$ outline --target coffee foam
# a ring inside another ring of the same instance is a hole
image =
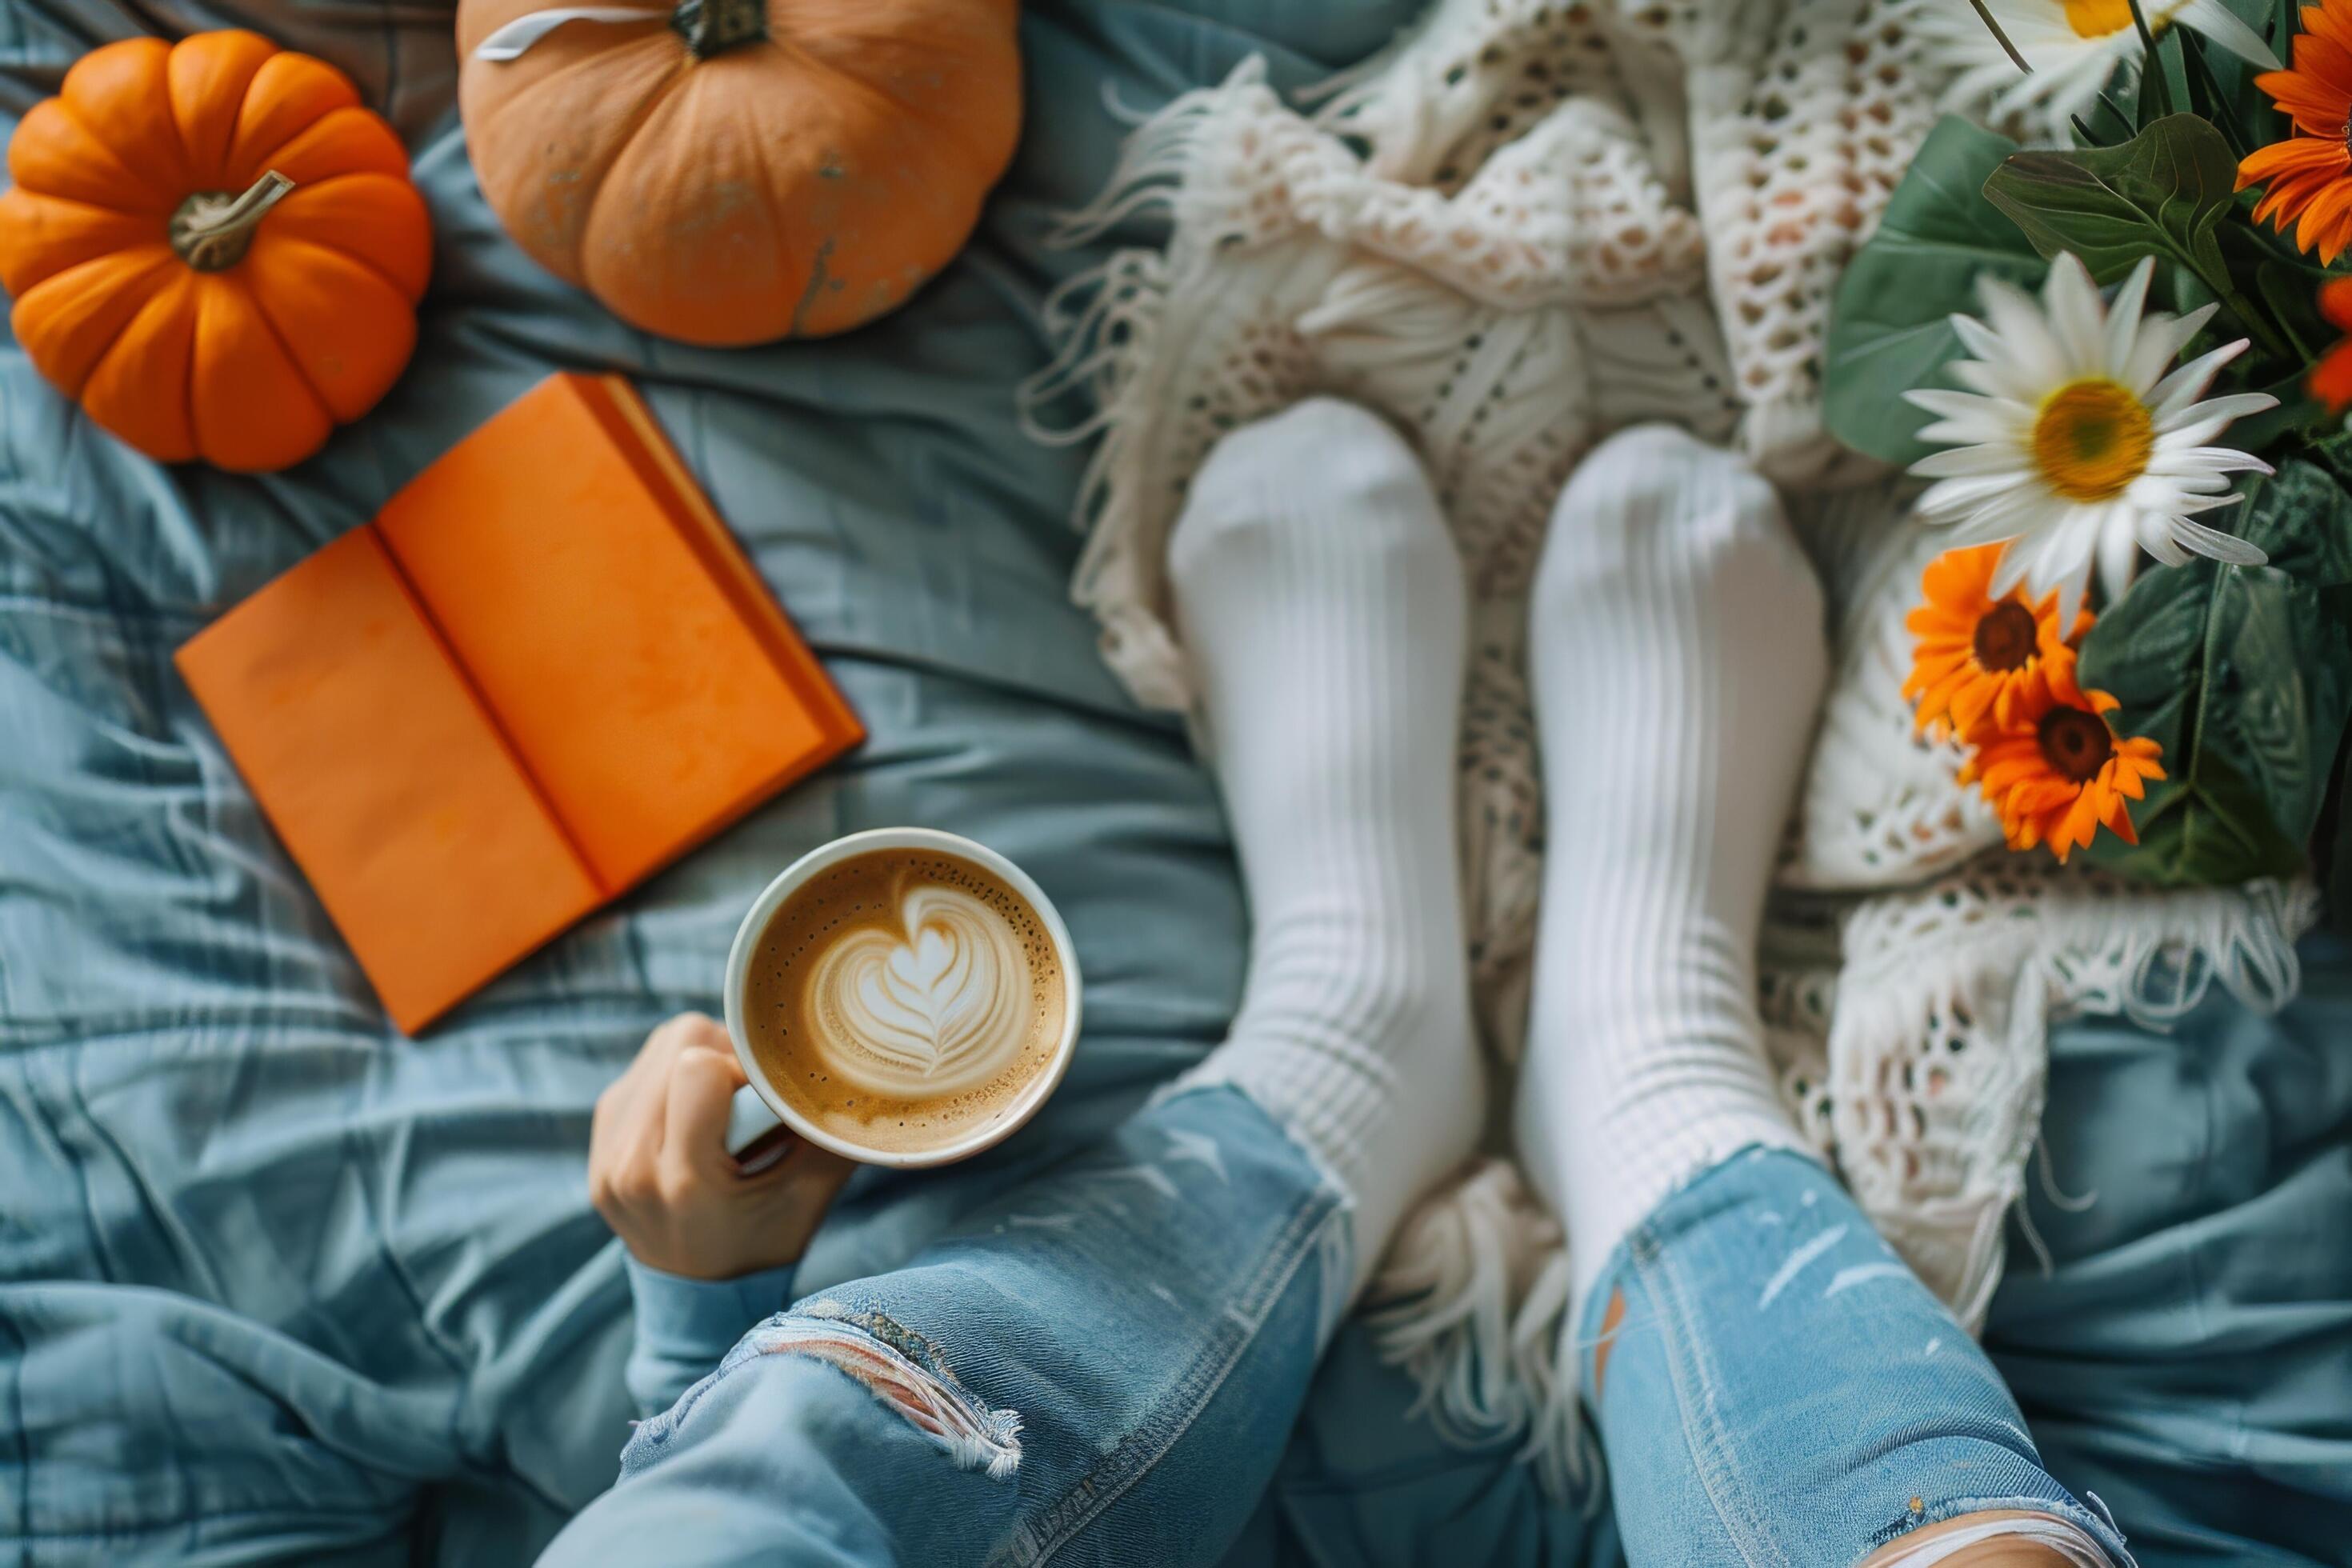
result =
[[[783,900],[762,931],[751,964],[745,992],[747,1036],[771,1085],[792,1107],[821,1129],[879,1152],[916,1152],[961,1141],[1018,1109],[1024,1092],[1053,1063],[1062,1031],[1067,991],[1054,942],[1034,908],[1004,882],[968,860],[935,851],[877,850],[832,866]]]

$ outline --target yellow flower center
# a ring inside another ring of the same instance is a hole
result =
[[[2050,394],[2040,406],[2031,436],[2033,456],[2045,479],[2059,495],[2076,501],[2106,500],[2118,495],[2145,470],[2153,445],[2153,423],[2147,409],[2126,386],[2106,378],[2089,378],[2066,384]]]
[[[2031,610],[2012,598],[1996,605],[1979,620],[1973,637],[1973,652],[1977,665],[1989,671],[2007,672],[2021,668],[2030,663],[2036,651],[2037,625]]]
[[[2038,724],[2038,739],[2042,754],[2053,770],[2067,781],[2080,784],[2095,780],[2114,753],[2113,735],[2103,717],[2081,709],[2063,706],[2052,709]]]
[[[2099,39],[2133,26],[2128,0],[2062,0],[2068,25],[2079,38]],[[2152,35],[2160,35],[2172,18],[2173,13],[2182,8],[2182,0],[2168,0],[2168,4],[2154,0],[2144,0],[2143,12]]]
[[[2086,39],[2104,37],[2132,26],[2128,0],[2063,0],[2063,8],[2068,24],[2078,37]],[[2155,18],[2151,16],[2151,26],[2155,26]]]

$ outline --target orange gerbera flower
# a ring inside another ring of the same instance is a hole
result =
[[[1999,727],[2011,724],[2020,701],[2046,692],[2048,673],[2053,664],[2072,668],[2075,653],[2071,644],[2094,623],[2089,612],[2078,612],[2072,627],[2061,632],[2054,589],[2034,608],[2017,589],[1997,601],[1990,595],[1990,584],[2004,547],[1995,543],[1946,552],[1930,563],[1921,578],[1925,600],[1905,621],[1916,640],[1913,666],[1901,694],[1916,703],[1917,727],[1937,733],[1971,733],[1989,719]]]
[[[2348,336],[2320,357],[2308,375],[2307,385],[2312,395],[2324,403],[2331,416],[2342,415],[2352,404],[2352,336]],[[2352,276],[2332,279],[2320,287],[2317,301],[2320,313],[2341,331],[2352,335]]]
[[[2063,864],[2074,847],[2089,845],[2102,823],[2127,843],[2138,843],[2127,802],[2144,799],[2146,782],[2164,780],[2160,745],[2147,738],[2117,736],[2105,715],[2119,704],[2105,692],[2080,690],[2071,666],[2052,669],[2041,693],[2020,700],[2010,726],[1989,726],[1971,737],[1978,750],[1960,774],[1961,783],[1976,783],[1999,813],[2011,850],[2028,850],[2044,843]]]
[[[2295,134],[2249,154],[2240,164],[2236,188],[2263,184],[2268,189],[2252,215],[2256,222],[2271,220],[2282,233],[2296,219],[2294,241],[2305,252],[2317,248],[2322,264],[2332,264],[2352,240],[2352,147],[2347,147],[2347,125],[2352,125],[2352,0],[2322,0],[2301,10],[2303,29],[2293,40],[2291,68],[2257,76],[2254,84],[2294,120]]]

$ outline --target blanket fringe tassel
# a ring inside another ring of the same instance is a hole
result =
[[[1573,1325],[1568,1321],[1570,1270],[1559,1227],[1509,1161],[1486,1158],[1419,1206],[1403,1224],[1369,1291],[1367,1321],[1381,1360],[1402,1370],[1419,1390],[1412,1414],[1427,1416],[1444,1442],[1465,1447],[1523,1436],[1520,1457],[1533,1467],[1547,1496],[1598,1500],[1580,1412]]]

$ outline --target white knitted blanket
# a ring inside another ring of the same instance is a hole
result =
[[[2307,886],[2153,892],[2002,849],[1991,815],[1953,781],[1957,759],[1918,740],[1898,689],[1911,654],[1903,622],[1938,540],[1907,517],[1902,481],[1844,452],[1822,433],[1820,367],[1832,286],[1933,121],[1947,73],[1926,53],[1914,17],[1946,0],[1684,0],[1675,5],[1440,0],[1411,35],[1298,108],[1266,88],[1258,62],[1169,104],[1138,129],[1109,189],[1066,228],[1075,242],[1148,207],[1171,218],[1164,248],[1123,250],[1053,302],[1064,353],[1024,394],[1033,434],[1056,442],[1098,438],[1078,508],[1089,535],[1073,593],[1102,620],[1104,657],[1142,702],[1188,709],[1187,663],[1171,628],[1161,562],[1189,478],[1222,433],[1321,391],[1381,409],[1418,443],[1458,538],[1475,596],[1473,662],[1460,746],[1465,904],[1481,1026],[1506,1095],[1523,1026],[1544,834],[1523,658],[1528,584],[1554,500],[1581,454],[1616,426],[1664,418],[1742,447],[1781,488],[1837,606],[1837,671],[1789,841],[1765,944],[1762,1005],[1790,1104],[1882,1232],[1972,1330],[1981,1324],[2040,1125],[2049,1023],[2070,1013],[2118,1013],[2160,1026],[2219,983],[2253,1006],[2276,1006],[2298,983],[2293,943],[2315,912]],[[1465,1437],[1519,1430],[1554,1483],[1577,1472],[1576,1411],[1560,1235],[1498,1148],[1408,1221],[1374,1289],[1384,1350],[1421,1381],[1433,1418]]]

